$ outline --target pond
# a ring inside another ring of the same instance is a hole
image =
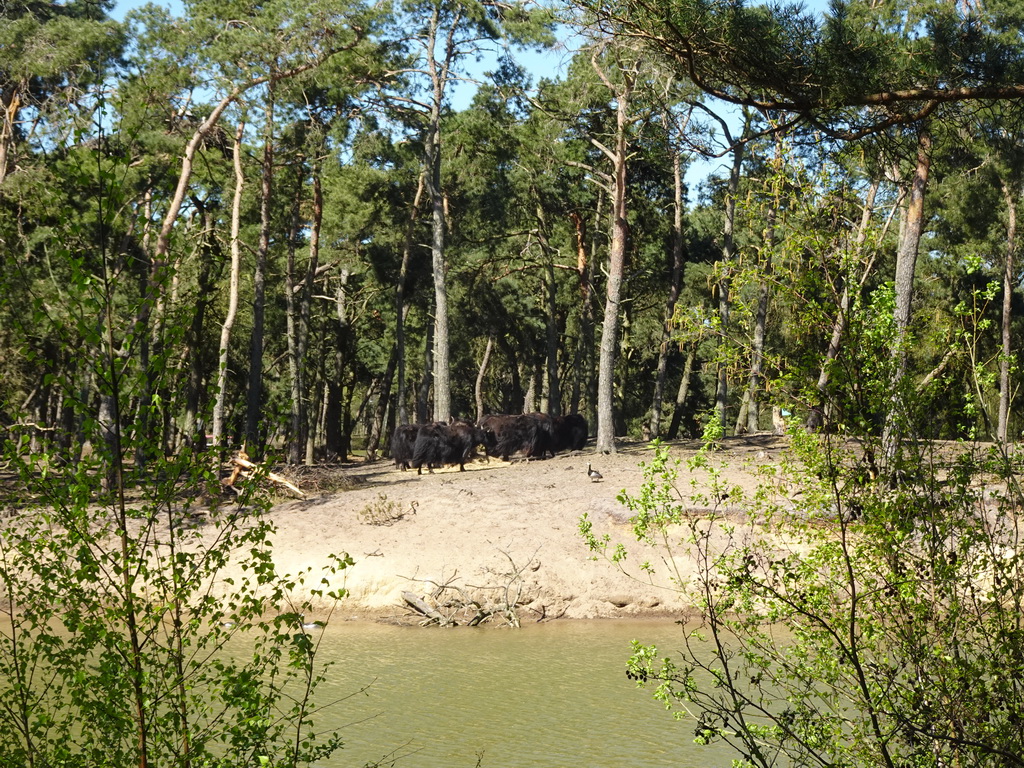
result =
[[[362,766],[393,753],[404,756],[397,765],[413,768],[566,768],[631,768],[728,766],[735,754],[723,747],[693,746],[693,721],[677,722],[651,695],[651,689],[640,689],[624,675],[632,639],[656,643],[663,654],[681,646],[681,628],[667,620],[659,622],[557,622],[528,626],[520,630],[485,628],[433,629],[339,622],[324,629],[319,660],[336,662],[318,696],[321,702],[344,699],[318,718],[320,727],[340,730],[347,745],[324,766]],[[368,685],[365,694],[352,695]]]

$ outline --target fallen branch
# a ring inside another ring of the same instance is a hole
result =
[[[423,599],[411,592],[406,591],[402,593],[403,599],[415,610],[433,621],[446,625],[452,623],[437,610],[430,607]]]
[[[242,470],[246,470],[258,472],[264,477],[278,484],[285,486],[300,498],[305,500],[306,494],[296,486],[282,476],[273,472],[265,471],[258,465],[241,456],[234,456],[231,461],[236,466],[225,485],[233,486],[238,477],[243,474]]]

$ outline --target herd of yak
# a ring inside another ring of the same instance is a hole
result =
[[[488,457],[499,457],[506,461],[513,456],[521,456],[527,459],[553,457],[557,451],[578,451],[583,449],[588,436],[588,426],[585,418],[577,414],[553,417],[540,413],[518,415],[487,415],[476,424],[469,421],[453,420],[447,423],[439,422],[415,425],[402,425],[396,428],[391,442],[391,453],[397,467],[403,470],[415,467],[419,475],[425,467],[429,472],[438,467],[457,465],[464,471],[464,464],[474,458],[477,447],[482,445]]]

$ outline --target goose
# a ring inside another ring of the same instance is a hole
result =
[[[588,477],[594,482],[602,480],[603,478],[602,474],[597,470],[592,468],[591,464],[588,463],[587,472]]]

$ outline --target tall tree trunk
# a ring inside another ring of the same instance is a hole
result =
[[[309,246],[309,255],[300,308],[300,359],[305,360],[309,344],[313,292],[315,280],[320,269],[319,260],[319,249],[324,207],[320,162],[316,161],[312,168],[312,219],[310,223]],[[315,462],[315,438],[317,418],[311,418],[310,413],[319,413],[319,409],[311,412],[312,402],[306,410],[305,441],[305,465],[312,466]],[[318,384],[314,390],[311,382],[306,382],[305,392],[321,391]]]
[[[769,287],[773,265],[774,251],[776,244],[776,225],[779,208],[781,204],[781,185],[783,181],[783,160],[781,138],[776,137],[775,152],[773,163],[771,205],[766,217],[766,230],[764,234],[759,261],[757,300],[753,321],[753,329],[751,343],[751,359],[746,396],[746,421],[741,427],[750,434],[758,431],[760,424],[759,392],[762,388],[761,381],[763,371],[766,328],[769,300],[770,296]],[[741,431],[739,422],[736,431]]]
[[[298,158],[297,163],[299,168],[292,214],[292,222],[288,237],[284,290],[286,309],[286,335],[290,383],[290,418],[287,460],[288,464],[298,464],[302,461],[305,445],[306,420],[304,354],[303,345],[300,338],[302,333],[298,307],[304,299],[300,296],[297,301],[296,293],[304,287],[304,281],[298,284],[295,278],[296,265],[295,258],[301,224],[302,168],[304,164],[302,158]]]
[[[754,326],[752,338],[751,363],[749,374],[747,392],[747,408],[745,430],[750,433],[758,431],[760,427],[760,410],[758,396],[761,386],[761,379],[763,374],[764,352],[768,306],[770,296],[768,279],[761,279],[758,286],[757,301],[754,319]]]
[[[336,316],[334,354],[335,362],[333,374],[328,376],[327,389],[327,402],[325,406],[325,447],[328,455],[340,461],[345,461],[348,455],[345,433],[344,379],[349,333],[349,325],[346,302],[346,291],[349,272],[343,269],[338,276],[335,286],[335,300]]]
[[[447,265],[445,249],[445,203],[441,185],[441,114],[452,61],[456,53],[453,37],[462,13],[458,12],[449,29],[448,37],[443,45],[443,59],[439,62],[435,59],[440,21],[440,5],[434,5],[428,35],[427,58],[432,90],[428,129],[425,144],[425,168],[432,209],[432,231],[431,244],[434,290],[434,371],[433,375],[434,397],[434,420],[447,422],[451,415],[450,370],[449,354],[450,346],[447,288]]]
[[[316,462],[316,447],[321,436],[322,415],[324,410],[325,400],[325,389],[321,376],[317,375],[309,382],[310,401],[308,409],[309,421],[306,439],[304,462],[306,466],[313,466]]]
[[[557,289],[554,264],[550,261],[546,266],[546,289],[547,307],[546,330],[546,394],[548,403],[546,412],[552,416],[560,416],[562,412],[558,354],[560,338],[558,316]]]
[[[627,216],[627,139],[628,113],[633,82],[632,75],[624,73],[624,84],[616,89],[606,80],[606,84],[614,94],[617,102],[615,144],[613,151],[604,150],[612,163],[613,171],[612,194],[612,227],[606,297],[599,358],[597,432],[595,451],[603,453],[615,453],[614,394],[614,373],[618,350],[618,338],[621,294],[624,275],[627,243],[629,230]],[[598,69],[599,76],[604,77]]]
[[[683,372],[677,392],[675,404],[671,421],[666,438],[673,441],[677,438],[684,411],[689,389],[689,385],[696,354],[696,343],[693,343],[688,351]]]
[[[519,364],[515,349],[503,333],[497,337],[496,342],[504,354],[507,362],[507,368],[510,380],[508,388],[504,391],[500,410],[505,413],[525,412],[525,397],[522,386]]]
[[[430,420],[429,395],[431,391],[434,367],[432,358],[434,346],[433,339],[434,326],[428,323],[425,341],[424,354],[424,368],[417,394],[416,407],[417,421],[424,424]]]
[[[494,346],[494,336],[489,335],[476,380],[474,389],[476,409],[476,420],[479,422],[484,415],[484,407],[483,382]]]
[[[561,416],[561,389],[558,366],[559,334],[557,291],[554,262],[556,251],[550,244],[545,214],[541,205],[536,206],[536,216],[538,223],[537,236],[546,258],[544,284],[544,293],[546,308],[546,340],[545,373],[543,393],[544,406],[542,410],[552,416]]]
[[[397,424],[409,424],[406,365],[405,323],[408,315],[408,309],[406,293],[408,286],[408,277],[419,205],[426,185],[426,171],[419,176],[416,192],[408,216],[403,244],[402,259],[396,293],[396,342],[397,364]]]
[[[208,308],[216,279],[213,268],[215,264],[219,265],[221,252],[215,236],[213,216],[205,205],[198,205],[202,230],[198,256],[198,266],[196,307],[185,337],[185,357],[187,369],[185,385],[182,432],[196,446],[203,446],[207,426],[199,416],[201,398],[204,394],[204,382],[209,371],[203,361],[207,358],[199,352],[203,346],[203,332]]]
[[[900,443],[906,430],[907,404],[904,398],[908,342],[908,329],[911,317],[916,265],[925,218],[924,209],[924,198],[930,169],[932,142],[928,127],[921,127],[918,139],[917,158],[906,210],[906,220],[897,255],[895,279],[895,302],[894,315],[895,335],[892,348],[893,366],[891,385],[891,397],[883,428],[882,451],[885,462],[884,471],[889,472],[893,471]]]
[[[302,226],[301,213],[302,180],[305,167],[303,159],[298,158],[296,196],[293,207],[292,230],[289,237],[285,287],[288,355],[291,387],[290,439],[288,453],[288,463],[297,464],[307,459],[310,412],[309,402],[311,389],[309,385],[306,361],[308,347],[310,308],[315,278],[318,270],[319,238],[322,221],[323,200],[319,169],[315,164],[312,170],[313,182],[312,220],[309,225],[310,230],[309,253],[302,280],[296,281],[295,255]]]
[[[574,226],[577,260],[578,285],[580,296],[580,329],[577,345],[576,357],[577,361],[573,375],[572,393],[568,411],[573,414],[579,413],[582,400],[588,423],[592,427],[596,425],[596,382],[593,376],[593,351],[595,347],[594,332],[594,293],[592,275],[594,259],[588,256],[584,219],[575,212],[571,216]],[[600,222],[603,212],[603,192],[599,189],[595,215]]]
[[[381,382],[381,390],[376,402],[370,422],[367,434],[366,451],[366,457],[368,461],[375,461],[386,421],[389,401],[391,397],[392,384],[397,364],[397,346],[392,351]]]
[[[720,332],[720,344],[725,344],[730,325],[731,295],[731,273],[736,253],[734,234],[736,222],[736,206],[746,144],[740,142],[733,147],[733,161],[725,199],[725,213],[723,229],[722,266],[722,274],[717,286],[718,294]],[[720,359],[718,363],[715,404],[715,411],[721,425],[726,425],[728,393],[728,365],[724,359]],[[749,115],[746,119],[749,126]]]
[[[1012,305],[1015,271],[1015,256],[1017,232],[1017,193],[1003,180],[1001,184],[1007,211],[1006,246],[1003,269],[1003,295],[1001,321],[1001,352],[999,370],[999,399],[997,433],[997,440],[1005,444],[1008,439],[1008,428],[1011,388],[1010,375],[1012,347],[1011,325],[1012,317]]]
[[[536,395],[536,385],[537,379],[535,366],[529,365],[526,372],[528,376],[528,385],[524,397],[522,413],[533,413],[537,412]]]
[[[3,184],[11,163],[10,150],[14,143],[15,130],[21,105],[22,84],[18,83],[0,91],[0,185]]]
[[[676,307],[680,290],[683,267],[685,262],[685,244],[683,228],[683,178],[680,154],[675,148],[672,153],[674,190],[674,213],[672,229],[672,263],[662,328],[651,414],[648,429],[651,439],[657,439],[661,434],[661,426],[669,347]],[[666,125],[668,120],[666,115],[665,119]]]
[[[244,178],[241,160],[241,141],[244,130],[244,123],[238,123],[233,144],[233,163],[235,178],[235,183],[232,207],[230,241],[231,263],[229,278],[228,309],[222,325],[219,348],[217,387],[213,415],[212,436],[213,446],[219,448],[223,446],[225,398],[226,398],[230,338],[237,312],[241,258],[240,227],[240,215]]]
[[[260,227],[253,280],[254,289],[253,300],[253,323],[250,351],[245,434],[248,452],[255,456],[261,456],[263,448],[260,430],[262,418],[262,397],[266,278],[267,262],[269,257],[271,221],[271,201],[274,166],[274,87],[268,88],[265,109],[264,144],[261,180]]]

